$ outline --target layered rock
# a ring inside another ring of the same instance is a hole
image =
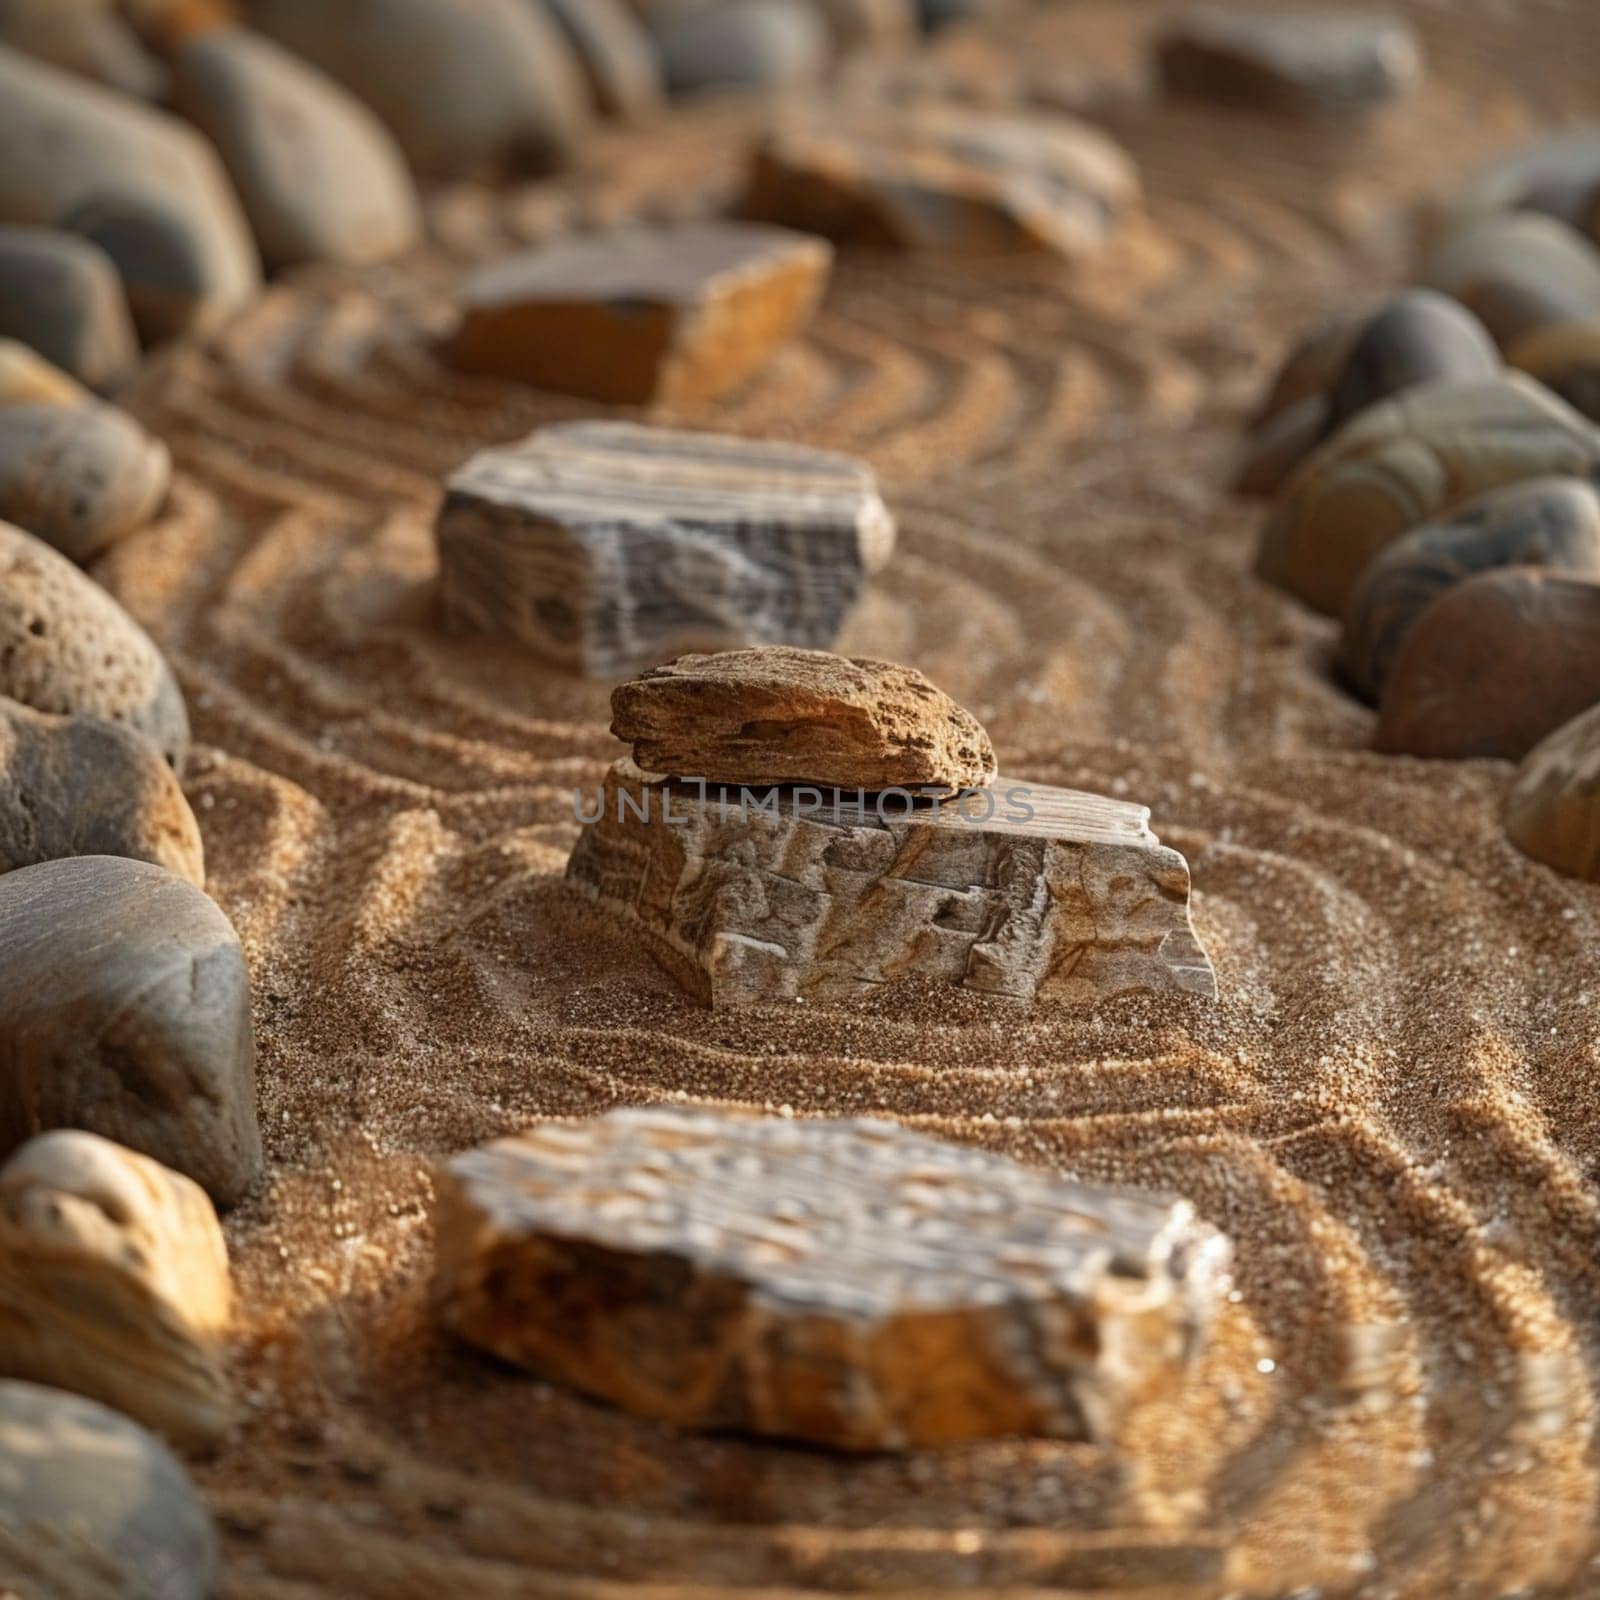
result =
[[[796,446],[628,424],[591,422],[547,426],[517,446],[483,451],[452,477],[437,521],[441,611],[447,626],[512,639],[567,669],[613,678],[691,649],[774,643],[831,645],[869,575],[887,563],[895,530],[870,468],[841,455]]]
[[[605,237],[570,240],[498,263],[472,277],[464,290],[461,320],[450,349],[458,368],[614,403],[683,406],[716,398],[748,380],[810,319],[826,286],[833,253],[825,242],[783,229],[712,221],[664,229],[629,228]]]
[[[23,341],[82,385],[101,391],[118,388],[134,372],[139,356],[137,337],[120,280],[111,259],[90,241],[46,228],[0,227],[0,338]]]
[[[73,1127],[100,1134],[192,1178],[224,1206],[240,1199],[260,1174],[262,1159],[256,1111],[249,977],[237,936],[215,903],[190,884],[148,863],[98,855],[53,861],[0,876],[0,1153],[11,1150],[42,1131]]]
[[[1368,408],[1326,443],[1296,474],[1263,531],[1256,571],[1324,613],[1340,614],[1364,565],[1394,538],[1499,486],[1546,474],[1586,475],[1600,459],[1600,431],[1549,392],[1517,373],[1476,384],[1434,383]]]
[[[198,1493],[167,1447],[136,1423],[101,1404],[54,1389],[23,1382],[0,1382],[0,1590],[22,1596],[82,1600],[204,1600],[212,1594],[220,1563],[217,1535]]]
[[[1085,794],[997,780],[990,788],[942,802],[896,793],[867,798],[809,787],[759,789],[700,786],[649,778],[629,760],[614,764],[568,861],[567,882],[645,934],[648,949],[691,995],[712,1006],[863,999],[900,977],[919,977],[1017,1001],[1087,1002],[1141,988],[1215,996],[1215,975],[1190,923],[1188,864],[1149,832],[1146,808]]]
[[[1504,820],[1509,837],[1525,853],[1567,875],[1590,881],[1600,881],[1600,707],[1599,703],[1548,735],[1524,759],[1508,794]]]
[[[688,1427],[749,1430],[852,1450],[906,1449],[1014,1433],[1114,1441],[1138,1407],[1181,1401],[1187,1365],[1203,1339],[1225,1281],[1228,1244],[1183,1202],[1078,1183],[873,1120],[807,1122],[655,1108],[621,1111],[573,1126],[549,1125],[454,1158],[440,1174],[436,1218],[439,1305],[450,1327],[496,1355],[645,1415]]]
[[[1141,193],[1135,167],[1121,148],[1095,128],[1063,116],[1004,117],[945,104],[885,107],[844,103],[815,108],[783,119],[757,148],[741,209],[749,216],[790,225],[846,242],[893,248],[983,254],[1048,252],[1073,260],[1098,251]]]
[[[708,777],[723,785],[805,783],[864,790],[937,788],[949,792],[982,787],[993,779],[997,765],[988,735],[975,718],[913,668],[878,660],[843,657],[826,652],[773,647],[681,657],[617,687],[611,696],[612,734],[633,746],[634,761],[645,770],[689,778]]]
[[[198,1185],[160,1165],[92,1134],[62,1130],[33,1139],[0,1168],[0,1374],[78,1393],[115,1407],[187,1450],[205,1449],[224,1437],[235,1413],[221,1345],[233,1311],[227,1249],[212,1205]]]

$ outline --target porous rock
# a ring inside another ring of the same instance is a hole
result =
[[[1600,700],[1600,581],[1541,569],[1515,568],[1485,572],[1447,589],[1416,619],[1397,652],[1381,698],[1377,747],[1384,751],[1450,759],[1482,758],[1522,759],[1540,740]]]
[[[132,1420],[96,1402],[30,1382],[0,1381],[0,1589],[44,1600],[204,1600],[212,1593],[219,1566],[218,1539],[206,1509],[185,1472],[164,1444]]]
[[[573,51],[600,111],[624,119],[641,119],[656,111],[665,99],[662,72],[650,37],[624,0],[543,0]]]
[[[152,641],[108,593],[41,540],[0,521],[0,694],[43,712],[61,715],[80,714],[126,725],[151,741],[173,767],[181,767],[189,742],[189,726],[182,695],[167,663]]]
[[[652,1107],[619,1111],[578,1125],[547,1125],[458,1156],[441,1171],[436,1216],[439,1303],[450,1327],[496,1355],[645,1415],[687,1427],[743,1430],[861,1451],[933,1446],[995,1435],[1035,1434],[1113,1442],[1139,1407],[1181,1403],[1186,1373],[1227,1281],[1228,1243],[1183,1201],[1073,1182],[985,1152],[943,1143],[884,1122],[765,1119]]]
[[[85,1395],[123,1411],[184,1450],[204,1450],[224,1437],[235,1417],[221,1343],[231,1317],[232,1293],[226,1248],[212,1203],[198,1186],[179,1174],[93,1134],[62,1129],[31,1140],[0,1169],[0,1374]]]
[[[85,238],[45,228],[0,226],[0,339],[24,341],[48,361],[91,389],[106,391],[120,386],[134,372],[139,354],[137,337],[116,267],[104,251]]]
[[[0,697],[0,874],[46,861],[81,855],[112,855],[151,862],[202,888],[205,874],[203,848],[198,825],[174,773],[150,742],[128,728],[94,718],[49,716]]]
[[[712,1007],[866,1000],[897,979],[915,977],[1009,1000],[1091,1003],[1131,990],[1170,990],[1215,998],[1215,975],[1190,923],[1188,865],[1150,833],[1146,808],[1069,791],[1004,782],[940,803],[894,790],[874,798],[804,786],[753,790],[656,779],[627,760],[614,765],[568,861],[568,882],[628,923],[654,957],[690,995]]]
[[[1362,697],[1375,701],[1387,680],[1394,657],[1415,620],[1445,590],[1481,572],[1506,567],[1546,567],[1600,579],[1600,495],[1592,484],[1573,477],[1542,477],[1491,491],[1443,520],[1415,529],[1393,542],[1366,567],[1346,606],[1340,665],[1346,678]]]
[[[266,38],[242,28],[220,28],[190,37],[171,57],[176,105],[212,140],[232,178],[267,266],[275,268],[322,260],[359,264],[382,260],[407,248],[419,237],[420,219],[417,194],[396,143],[368,108],[338,84]]]
[[[832,261],[832,249],[823,241],[784,229],[713,221],[662,229],[630,228],[604,237],[563,242],[495,264],[467,283],[451,358],[463,370],[515,379],[560,392],[621,404],[683,406],[716,398],[751,378],[809,320],[824,291]]]
[[[148,863],[96,855],[53,861],[0,876],[0,1150],[10,1150],[43,1131],[67,1127],[98,1133],[192,1178],[224,1206],[240,1199],[261,1173],[249,980],[238,938],[217,905],[192,885]]]
[[[1140,195],[1137,171],[1123,150],[1100,131],[1066,116],[1002,116],[945,104],[885,107],[840,102],[784,117],[757,146],[741,208],[749,216],[784,223],[853,244],[973,254],[1049,253],[1076,260],[1099,250]]]
[[[776,89],[817,77],[827,61],[828,34],[820,16],[809,0],[725,0],[721,3],[674,8],[651,16],[652,33],[669,93],[685,94],[714,89]]]
[[[398,141],[413,169],[439,178],[508,169],[538,172],[568,159],[586,122],[586,95],[581,72],[555,22],[531,0],[340,0],[252,0],[248,19],[256,27],[341,82],[377,114]]]
[[[1600,431],[1554,395],[1520,374],[1509,373],[1481,383],[1431,383],[1367,408],[1324,444],[1295,474],[1263,530],[1256,571],[1324,613],[1339,615],[1367,562],[1401,533],[1447,514],[1489,489],[1548,473],[1584,476],[1600,459]]]
[[[1157,59],[1164,86],[1170,91],[1235,106],[1289,113],[1358,110],[1385,103],[1413,89],[1423,76],[1422,46],[1413,28],[1397,16],[1361,10],[1202,6],[1185,9],[1166,27],[1157,42]]]
[[[249,300],[260,287],[260,265],[247,225],[218,159],[201,136],[175,119],[96,85],[0,47],[0,138],[6,157],[0,164],[0,221],[57,227],[93,238],[115,261],[137,323],[146,337],[167,337],[209,324]]]
[[[647,771],[739,784],[809,783],[870,791],[927,786],[954,791],[986,785],[997,771],[993,747],[979,722],[913,668],[878,660],[842,657],[825,651],[775,646],[682,657],[618,686],[611,695],[612,734],[633,746],[634,759]]]
[[[895,529],[870,467],[844,456],[807,447],[622,423],[584,422],[546,426],[519,445],[480,452],[452,477],[437,521],[440,609],[447,627],[513,639],[566,669],[614,678],[690,650],[770,643],[830,646],[869,576],[888,561]]]
[[[1599,703],[1549,734],[1524,758],[1506,799],[1505,824],[1510,839],[1525,853],[1567,875],[1590,881],[1600,881],[1600,707]]]

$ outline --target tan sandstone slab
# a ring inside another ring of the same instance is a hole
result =
[[[686,1427],[747,1430],[855,1450],[902,1449],[1019,1433],[1113,1441],[1135,1407],[1181,1398],[1187,1364],[1201,1343],[1227,1274],[1228,1242],[1181,1201],[1079,1183],[871,1120],[811,1122],[654,1108],[621,1111],[579,1125],[549,1125],[456,1157],[441,1172],[436,1220],[439,1300],[448,1325],[494,1354],[643,1414]]]
[[[644,935],[649,953],[693,996],[711,1007],[862,1000],[901,978],[919,978],[1013,1000],[1087,1004],[1133,990],[1169,990],[1215,998],[1216,976],[1190,922],[1188,863],[1150,832],[1146,808],[1088,794],[997,779],[991,787],[941,802],[894,793],[874,797],[806,787],[725,789],[649,778],[627,760],[611,768],[568,862],[568,882]]]
[[[46,1384],[102,1401],[148,1425],[183,1449],[204,1449],[225,1435],[235,1415],[221,1345],[233,1311],[227,1250],[213,1206],[199,1185],[158,1163],[87,1132],[64,1130],[42,1135],[16,1152],[0,1171],[0,1374]]]
[[[749,379],[808,321],[824,293],[833,255],[827,242],[785,229],[742,223],[709,222],[657,229],[631,228],[603,237],[566,241],[506,260],[479,272],[468,282],[451,354],[456,367],[611,403],[674,406],[714,399]]]
[[[742,208],[747,215],[807,229],[845,242],[893,248],[983,254],[1048,252],[1075,259],[1097,252],[1139,198],[1140,186],[1134,163],[1114,141],[1088,125],[1064,116],[1004,116],[947,105],[879,107],[842,103],[792,115],[774,128],[756,149]]]
[[[448,628],[511,639],[567,669],[613,679],[687,651],[772,643],[831,645],[871,574],[888,562],[896,531],[870,466],[842,455],[801,446],[614,422],[579,422],[546,426],[519,443],[479,452],[451,478],[437,521],[440,610]]]
[[[979,722],[914,668],[866,658],[848,658],[823,651],[768,647],[682,657],[615,688],[611,699],[613,735],[633,745],[634,760],[647,771],[735,784],[809,783],[869,790],[932,787],[952,791],[983,786],[993,778],[997,766],[991,743]]]

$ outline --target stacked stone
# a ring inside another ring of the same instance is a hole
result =
[[[1258,414],[1237,487],[1275,500],[1262,534],[1257,571],[1316,609],[1343,619],[1339,671],[1356,693],[1378,706],[1377,747],[1421,757],[1524,761],[1507,810],[1509,833],[1524,850],[1570,873],[1600,878],[1600,726],[1591,709],[1600,703],[1600,224],[1600,132],[1577,131],[1497,163],[1431,216],[1419,287],[1315,329],[1288,357]]]

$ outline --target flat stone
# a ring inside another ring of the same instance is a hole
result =
[[[69,1600],[116,1596],[121,1600],[207,1600],[219,1571],[218,1537],[198,1493],[167,1447],[135,1422],[96,1402],[28,1382],[0,1382],[0,1586],[22,1596]]]
[[[0,0],[0,44],[141,99],[157,99],[165,89],[165,78],[158,63],[145,52],[137,35],[110,0]]]
[[[1492,488],[1548,473],[1584,476],[1600,461],[1600,432],[1555,396],[1519,374],[1471,384],[1433,383],[1367,408],[1318,450],[1296,474],[1264,528],[1256,566],[1258,574],[1326,614],[1341,615],[1363,567],[1391,541],[1413,528],[1446,515]]]
[[[629,923],[649,952],[692,997],[713,1007],[867,1000],[898,979],[915,977],[1009,1000],[1090,1004],[1133,990],[1179,991],[1215,998],[1215,976],[1190,921],[1188,865],[1150,833],[1146,808],[1081,793],[1004,781],[943,803],[894,791],[875,797],[814,787],[735,789],[653,778],[627,760],[614,765],[568,861],[568,883]]]
[[[649,18],[667,89],[676,96],[718,89],[779,88],[816,79],[827,63],[828,32],[817,10],[805,0],[732,0],[728,3],[674,9]]]
[[[1421,273],[1422,281],[1474,311],[1504,350],[1541,328],[1566,322],[1600,319],[1600,250],[1574,228],[1551,216],[1532,213],[1492,214],[1462,225],[1433,251]]]
[[[954,791],[986,785],[996,774],[995,753],[980,723],[913,668],[878,660],[845,658],[825,651],[774,646],[681,657],[616,687],[611,696],[613,735],[632,744],[635,760],[648,771],[736,784],[810,783],[864,790],[931,787]]]
[[[546,426],[518,445],[480,452],[450,479],[437,522],[440,610],[448,627],[516,640],[562,668],[613,679],[687,651],[762,644],[831,645],[871,573],[888,562],[896,531],[870,467],[844,456],[800,446],[621,423],[587,422]]]
[[[842,103],[786,116],[757,146],[741,209],[746,215],[802,228],[848,243],[900,249],[982,254],[1053,253],[1070,260],[1097,253],[1140,195],[1137,171],[1122,149],[1098,130],[1065,116],[1002,116],[949,105],[924,104],[884,108]]]
[[[161,507],[171,482],[171,458],[167,447],[122,410],[84,396],[75,404],[46,403],[0,404],[0,517],[24,527],[78,563],[85,563],[123,537],[148,523]]]
[[[1541,477],[1490,492],[1445,519],[1416,528],[1387,547],[1367,566],[1346,607],[1340,665],[1345,677],[1362,697],[1375,701],[1388,678],[1396,653],[1418,617],[1445,590],[1479,573],[1509,567],[1545,567],[1600,579],[1600,495],[1590,483],[1571,477]]]
[[[1167,26],[1157,43],[1157,62],[1167,90],[1232,106],[1291,113],[1362,110],[1391,101],[1415,88],[1423,74],[1423,50],[1414,28],[1395,15],[1344,9],[1310,10],[1239,10],[1222,7],[1196,7],[1182,13]]]
[[[1527,854],[1569,876],[1600,882],[1600,708],[1597,704],[1548,735],[1525,757],[1508,794],[1504,820],[1510,839]]]
[[[212,140],[230,174],[267,265],[275,269],[317,260],[362,264],[386,259],[410,247],[420,234],[419,200],[398,146],[375,115],[343,87],[263,37],[240,27],[202,32],[179,46],[171,57],[176,107]]]
[[[138,340],[121,283],[111,258],[87,239],[49,229],[0,226],[0,339],[22,341],[79,382],[98,391],[114,390],[131,378],[139,359]]]
[[[90,717],[52,717],[0,697],[0,873],[74,855],[113,855],[151,862],[202,888],[205,878],[203,847],[198,825],[174,773],[150,742],[128,728]]]
[[[623,0],[543,0],[571,48],[587,82],[591,96],[604,114],[628,120],[640,120],[656,112],[664,104],[665,90],[661,67],[648,33]]]
[[[1381,698],[1377,747],[1383,751],[1452,759],[1491,757],[1520,761],[1540,740],[1600,700],[1600,581],[1531,567],[1485,572],[1445,590],[1413,624],[1397,652]]]
[[[200,1187],[174,1171],[92,1134],[64,1129],[32,1139],[0,1169],[0,1371],[10,1378],[45,1384],[103,1402],[154,1429],[182,1450],[205,1450],[224,1438],[236,1417],[222,1347],[233,1309],[227,1250],[214,1208]]]
[[[210,324],[251,299],[260,288],[259,262],[244,218],[216,155],[202,137],[176,119],[84,80],[0,48],[0,139],[7,157],[0,165],[0,222],[44,225],[86,234],[115,260],[137,323],[146,337],[166,337]]]
[[[45,543],[0,521],[0,694],[43,712],[61,715],[79,714],[125,725],[150,740],[172,766],[180,769],[189,745],[189,726],[182,695],[168,665],[153,642],[111,596]]]
[[[32,866],[0,877],[0,1151],[10,1150],[48,1128],[80,1128],[114,1140],[194,1179],[222,1206],[239,1200],[260,1175],[262,1160],[257,1123],[249,977],[238,938],[217,905],[192,885],[150,864],[111,857],[79,857]]]
[[[414,169],[439,178],[510,170],[534,173],[561,165],[570,157],[587,120],[587,97],[582,73],[563,35],[535,0],[364,0],[359,7],[320,0],[252,0],[251,24],[344,84],[386,123]]]
[[[810,319],[826,287],[833,254],[826,242],[784,229],[713,221],[670,228],[629,228],[601,238],[575,239],[505,260],[475,275],[467,284],[451,359],[460,369],[524,381],[546,389],[619,404],[684,406],[716,398],[748,380]]]
[[[440,1171],[435,1219],[440,1303],[448,1326],[495,1355],[644,1415],[683,1427],[745,1430],[856,1451],[901,1450],[1018,1433],[1114,1442],[1140,1407],[1181,1403],[1188,1369],[1227,1283],[1229,1244],[1182,1200],[1073,1182],[995,1155],[917,1135],[886,1121],[761,1119],[693,1109],[627,1109],[572,1125],[549,1124],[456,1157]]]

